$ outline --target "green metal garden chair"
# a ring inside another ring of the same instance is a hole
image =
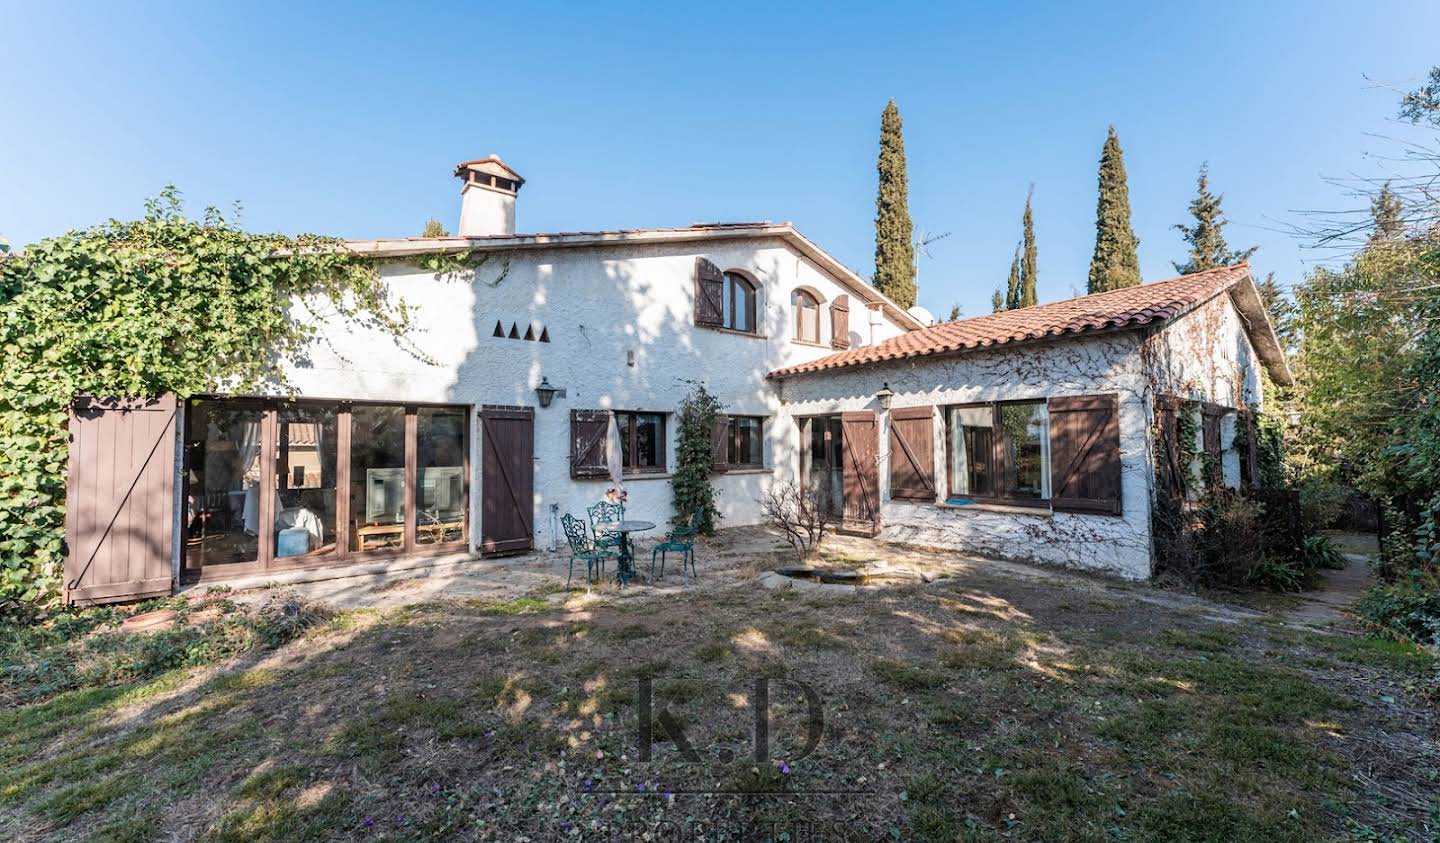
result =
[[[621,537],[617,532],[599,529],[598,525],[624,521],[625,505],[604,501],[591,505],[587,510],[591,528],[594,535],[594,543],[597,548],[608,549],[613,549],[618,553]]]
[[[686,578],[687,585],[689,574],[686,570],[687,561],[690,569],[698,580],[698,571],[695,566],[694,555],[694,544],[702,521],[701,513],[697,512],[691,514],[685,526],[674,528],[652,549],[652,560],[650,568],[650,580],[655,581],[655,561],[658,554],[660,562],[660,575],[662,579],[667,552],[676,552],[681,554],[682,573]]]
[[[566,584],[568,590],[573,574],[575,562],[580,560],[585,562],[587,578],[587,591],[594,580],[596,570],[603,578],[606,559],[615,558],[617,554],[612,550],[595,546],[588,537],[585,523],[567,513],[562,516],[562,523],[571,551],[571,555]]]

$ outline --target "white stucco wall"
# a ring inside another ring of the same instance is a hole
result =
[[[732,414],[766,416],[766,470],[716,475],[724,527],[759,522],[759,500],[789,442],[775,389],[764,377],[772,369],[830,354],[828,301],[849,291],[778,237],[713,242],[564,248],[512,251],[507,259],[497,256],[479,270],[474,280],[437,280],[434,275],[399,263],[383,271],[393,291],[412,307],[416,329],[409,338],[429,362],[407,353],[385,334],[321,317],[320,336],[308,365],[294,368],[288,376],[300,395],[341,399],[455,403],[478,408],[485,404],[535,406],[535,523],[537,547],[551,545],[551,506],[577,515],[601,498],[609,481],[574,481],[569,475],[570,409],[642,410],[667,413],[667,465],[674,466],[674,411],[688,388],[686,379],[702,379]],[[725,270],[742,270],[761,284],[758,337],[698,328],[693,325],[695,256],[703,255]],[[661,523],[671,516],[669,476],[627,479],[630,514]],[[822,347],[792,343],[791,291],[803,285],[822,296]],[[852,342],[863,345],[904,331],[882,314],[871,338],[865,305],[851,292]],[[472,422],[471,530],[478,543],[481,510],[480,443]],[[497,320],[505,329],[548,331],[550,343],[492,337]],[[534,391],[543,376],[568,395],[540,409]]]
[[[1110,393],[1119,395],[1122,475],[1122,514],[1118,516],[985,509],[980,507],[890,501],[888,475],[888,415],[882,415],[880,436],[883,539],[951,548],[995,557],[1079,567],[1134,579],[1150,576],[1150,470],[1147,443],[1147,389],[1138,349],[1141,338],[1135,331],[930,360],[896,362],[786,379],[782,392],[785,412],[792,417],[865,409],[878,410],[873,395],[886,382],[895,393],[892,408]],[[945,450],[940,445],[944,425],[937,416],[936,480],[942,499],[946,494]],[[795,424],[785,425],[793,440],[786,449],[793,454],[799,443]],[[798,474],[798,457],[791,456],[790,472]]]

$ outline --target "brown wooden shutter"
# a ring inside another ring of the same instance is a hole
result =
[[[712,470],[716,472],[726,472],[729,468],[729,415],[720,414],[715,416],[712,425],[711,449],[712,453]]]
[[[1058,511],[1100,513],[1117,515],[1121,513],[1121,468],[1118,394],[1050,398],[1049,405],[1051,448],[1051,506]]]
[[[873,411],[844,412],[841,417],[843,434],[843,510],[842,525],[845,530],[873,535],[879,531],[880,517],[877,456],[879,443],[876,417]]]
[[[839,295],[830,304],[832,336],[832,347],[838,349],[848,349],[850,345],[849,336],[849,303],[847,295]]]
[[[934,475],[933,407],[927,406],[896,409],[890,413],[890,493],[892,499],[933,502],[936,498]]]
[[[1182,406],[1180,400],[1173,396],[1156,396],[1155,402],[1156,423],[1159,429],[1159,447],[1161,452],[1156,457],[1161,489],[1175,502],[1182,500],[1185,492],[1184,481],[1189,468],[1180,466],[1179,429],[1179,415]]]
[[[1203,450],[1206,456],[1205,467],[1207,472],[1206,483],[1213,485],[1220,485],[1223,479],[1221,437],[1221,420],[1225,411],[1221,406],[1206,402],[1201,405],[1202,425],[1202,440]]]
[[[65,520],[65,601],[69,604],[90,604],[133,600],[171,593],[174,501],[173,493],[177,403],[175,395],[151,399],[113,399],[81,397],[72,406],[68,422],[70,439]]]
[[[1260,485],[1259,453],[1261,445],[1254,411],[1246,410],[1242,412],[1246,432],[1247,449],[1242,462],[1242,487],[1258,489]]]
[[[696,302],[695,311],[695,324],[705,326],[718,327],[723,325],[723,305],[724,283],[723,273],[714,263],[703,257],[696,257],[695,286]]]
[[[610,412],[603,410],[571,410],[571,446],[570,450],[571,476],[576,478],[595,477],[605,477],[609,475],[607,460],[607,442]]]

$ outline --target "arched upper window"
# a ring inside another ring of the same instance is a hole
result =
[[[820,343],[820,309],[818,300],[814,295],[805,290],[796,290],[794,294],[795,322],[795,332],[794,336],[797,341],[816,343]]]
[[[752,333],[756,332],[756,286],[744,276],[734,272],[724,272],[722,325],[734,330]]]

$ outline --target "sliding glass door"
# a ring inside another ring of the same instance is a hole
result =
[[[462,550],[468,540],[469,414],[465,407],[301,400],[290,402],[254,399],[201,398],[188,401],[185,464],[187,510],[184,572],[187,578],[228,576],[392,554]]]

